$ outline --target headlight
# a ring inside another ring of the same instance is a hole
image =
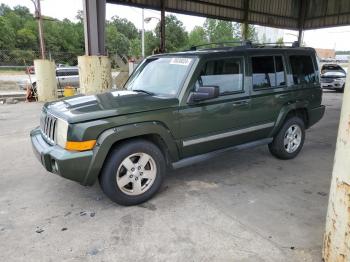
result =
[[[335,81],[338,82],[343,82],[345,80],[341,78],[336,78]]]
[[[56,143],[63,148],[67,147],[66,146],[67,138],[68,128],[68,124],[66,121],[59,119],[57,119],[56,126]]]

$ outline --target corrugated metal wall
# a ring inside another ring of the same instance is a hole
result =
[[[245,16],[245,1],[249,2],[249,10],[247,14],[248,23],[281,28],[298,29],[301,1],[306,1],[306,14],[304,22],[304,29],[320,28],[341,25],[350,25],[350,0],[164,0],[164,4],[166,11],[174,12],[213,18],[242,22]],[[160,0],[106,0],[109,3],[121,4],[159,10],[160,8]]]

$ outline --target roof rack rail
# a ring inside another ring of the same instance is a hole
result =
[[[251,45],[254,47],[300,47],[299,43],[296,41],[292,42],[285,42],[279,43],[275,42],[267,43],[255,43]],[[285,44],[289,44],[289,46],[287,45]]]
[[[246,47],[260,48],[267,47],[274,47],[278,48],[285,47],[290,47],[294,48],[296,47],[300,47],[299,43],[297,41],[291,42],[287,42],[279,43],[275,42],[267,43],[253,43],[250,41],[226,41],[224,42],[217,42],[209,43],[193,46],[190,48],[190,52],[191,51],[199,50],[199,47],[203,47],[207,46],[210,48],[203,48],[204,50],[208,49],[225,48],[232,48],[237,46]],[[232,44],[236,44],[233,47]],[[289,46],[285,45],[289,43]],[[214,47],[209,47],[211,46],[216,46]]]
[[[227,47],[233,47],[231,46],[227,46],[227,44],[238,44],[235,46],[251,46],[252,44],[252,42],[250,41],[225,41],[223,42],[213,42],[199,45],[193,46],[190,47],[190,50],[193,51],[198,50],[198,47],[213,46],[213,45],[220,48]]]

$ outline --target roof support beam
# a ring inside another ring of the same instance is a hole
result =
[[[164,0],[160,0],[161,13],[160,26],[160,51],[161,53],[165,53],[165,15]]]
[[[244,18],[242,32],[243,35],[242,36],[243,40],[246,41],[248,40],[248,28],[249,30],[248,25],[249,27],[248,22],[249,6],[249,0],[244,0]]]
[[[299,10],[298,27],[298,32],[299,30],[298,37],[298,43],[300,47],[302,43],[303,34],[304,22],[305,22],[306,10],[308,0],[299,0]]]
[[[84,19],[85,45],[85,51],[86,55],[106,55],[105,46],[105,22],[106,4],[106,0],[83,0]]]

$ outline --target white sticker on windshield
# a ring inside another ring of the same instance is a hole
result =
[[[191,58],[187,58],[175,57],[177,58],[172,58],[170,62],[170,64],[182,65],[187,66],[191,63],[192,59]]]

